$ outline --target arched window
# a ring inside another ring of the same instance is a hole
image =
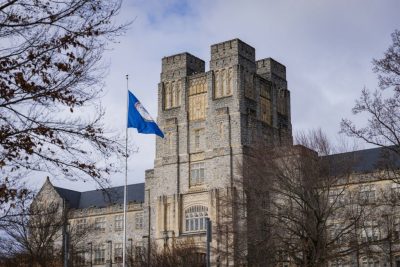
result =
[[[187,232],[204,231],[206,230],[206,219],[208,216],[208,208],[204,206],[198,205],[194,205],[196,206],[192,206],[185,210],[185,223],[186,227],[185,229]]]

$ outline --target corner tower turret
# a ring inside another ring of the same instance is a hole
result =
[[[186,53],[182,53],[162,58],[162,66],[161,81],[175,80],[181,78],[194,74],[199,73],[205,73],[205,62],[202,60],[194,56],[189,53],[185,52]]]
[[[240,65],[246,67],[250,70],[255,71],[256,67],[255,62],[255,49],[249,45],[245,43],[239,39],[235,39],[227,41],[221,43],[215,44],[211,46],[211,54],[210,69],[213,70],[217,69],[231,66],[236,65]]]

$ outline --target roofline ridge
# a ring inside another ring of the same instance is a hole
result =
[[[327,155],[321,156],[324,157],[328,157],[332,156],[348,154],[362,152],[375,150],[379,150],[382,149],[382,150],[386,149],[390,149],[390,147],[395,147],[393,146],[376,146],[376,147],[364,149],[360,149],[351,151],[338,153]]]
[[[84,191],[79,191],[70,189],[63,187],[55,186],[53,185],[54,188],[58,188],[71,191],[76,192],[81,194],[82,193],[97,191],[99,191],[111,189],[122,187],[124,187],[124,185],[116,186],[100,189],[95,189]],[[128,184],[127,186],[146,184],[143,182],[139,182],[141,183],[136,183]]]

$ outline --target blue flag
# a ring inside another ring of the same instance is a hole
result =
[[[138,133],[151,134],[155,134],[163,138],[165,137],[163,133],[158,126],[154,121],[147,111],[136,97],[128,90],[128,117],[127,128],[137,128]]]

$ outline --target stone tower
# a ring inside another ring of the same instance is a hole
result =
[[[161,80],[158,86],[158,123],[165,134],[165,139],[157,138],[155,164],[154,169],[146,171],[146,200],[149,205],[145,213],[150,223],[147,230],[151,239],[160,245],[168,245],[175,240],[190,237],[201,245],[205,239],[205,226],[203,218],[208,216],[213,222],[213,248],[221,247],[221,237],[217,237],[219,222],[224,219],[220,213],[220,194],[234,187],[234,181],[241,178],[236,165],[244,159],[249,147],[261,140],[274,145],[284,142],[292,143],[290,109],[290,93],[287,87],[285,66],[270,58],[263,59],[256,61],[254,48],[238,39],[211,45],[210,71],[205,72],[205,62],[187,52],[163,58]],[[213,261],[233,261],[233,259],[224,259],[216,252]]]

